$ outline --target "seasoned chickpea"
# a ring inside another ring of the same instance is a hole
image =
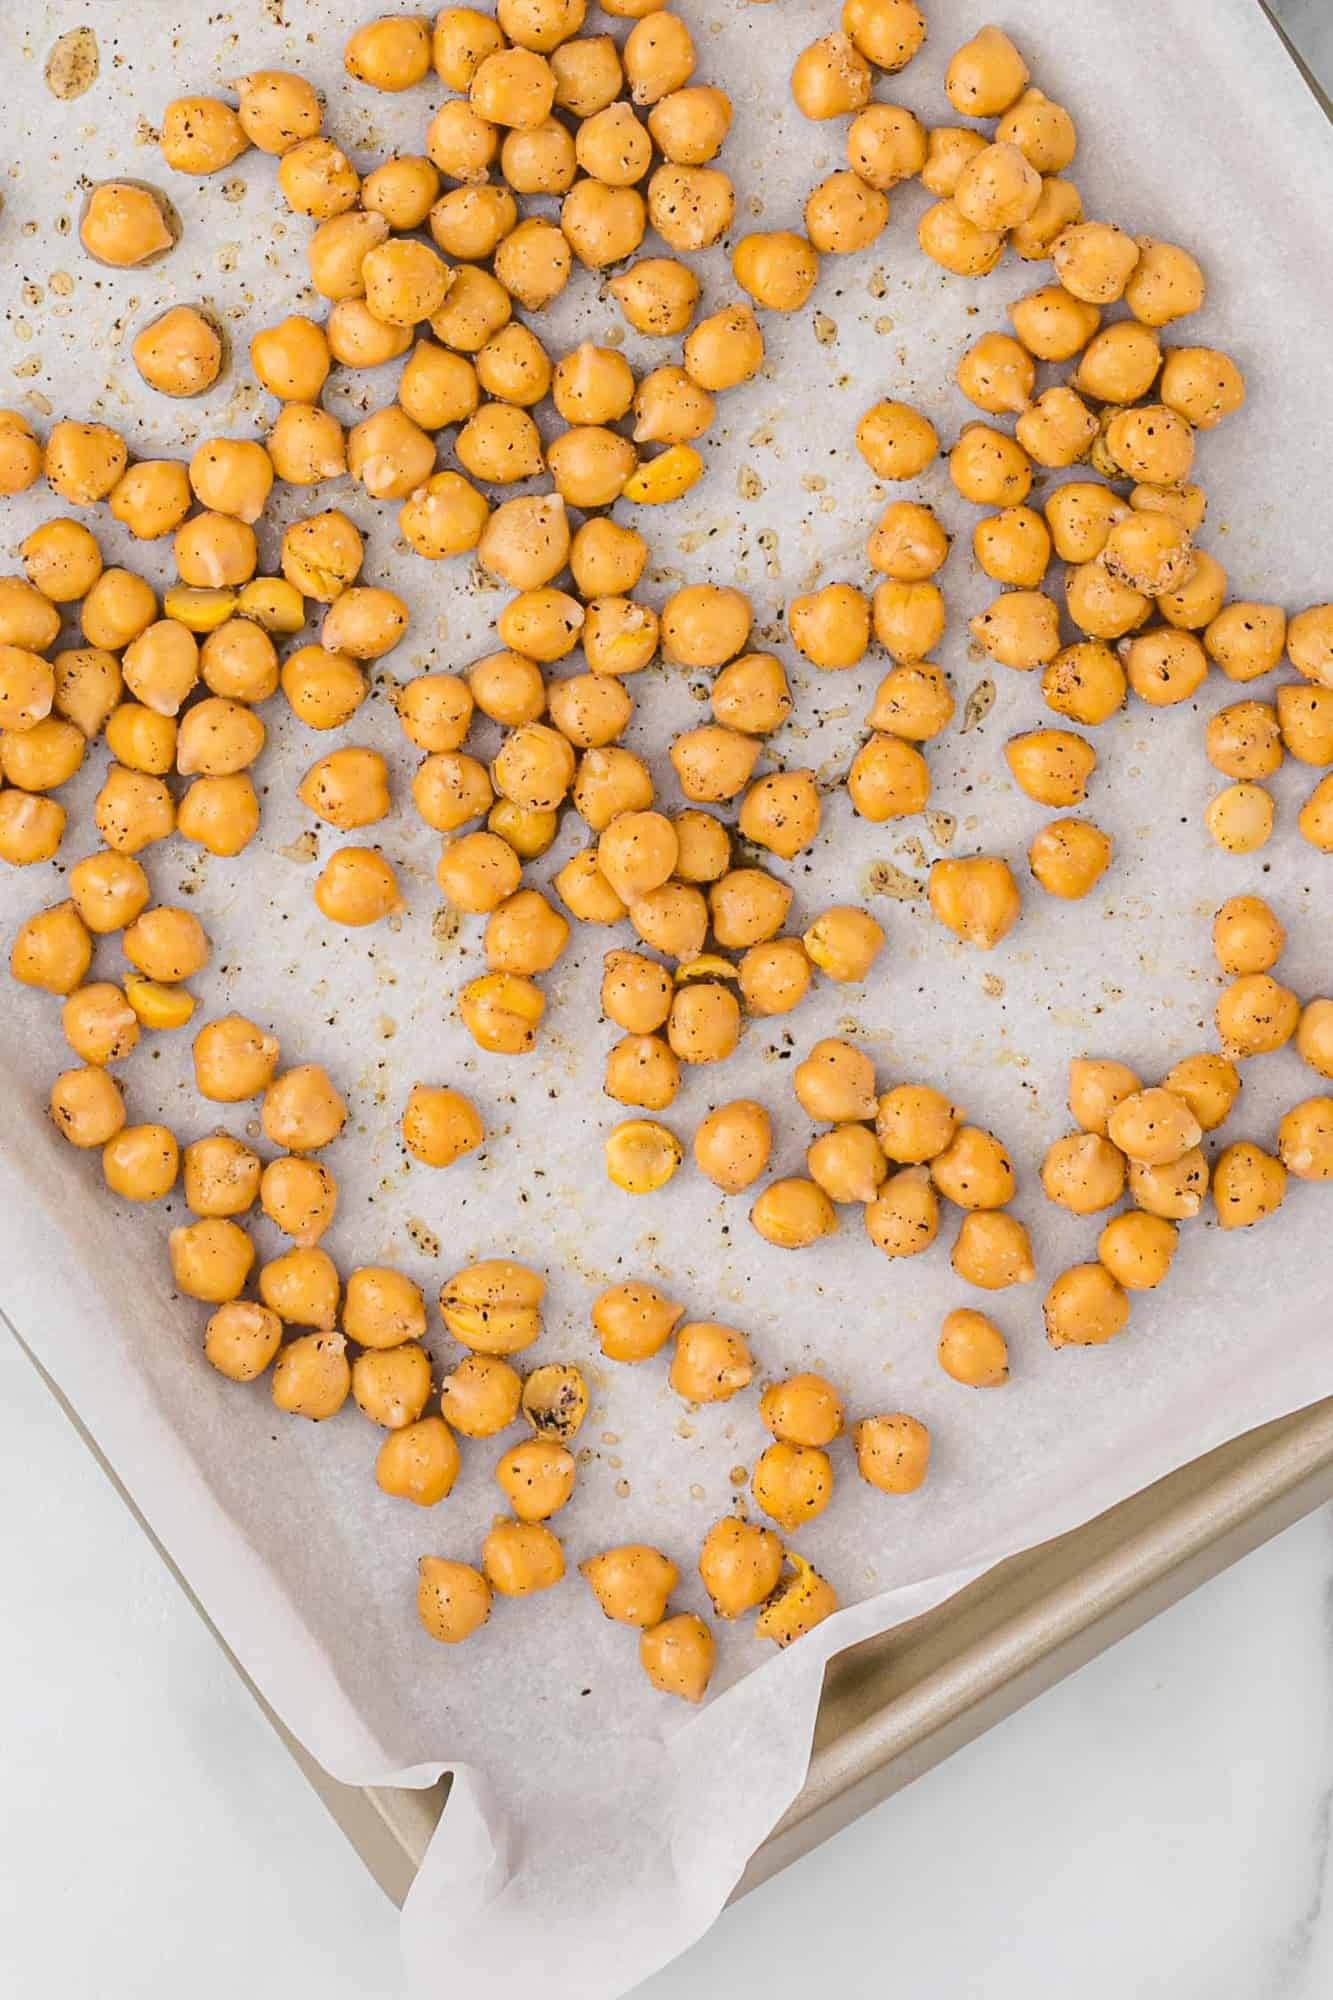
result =
[[[126,1111],[119,1086],[103,1067],[90,1065],[61,1072],[52,1084],[48,1100],[49,1114],[60,1133],[70,1144],[82,1150],[101,1149],[126,1125]]]
[[[691,442],[705,433],[713,421],[715,405],[712,395],[693,381],[684,369],[671,365],[654,369],[641,380],[634,401],[635,423],[633,437],[636,443],[682,444]]]
[[[0,771],[10,785],[21,787],[29,794],[57,789],[74,776],[83,763],[88,741],[73,721],[51,716],[26,729],[0,732]],[[108,744],[116,755],[116,747],[108,734]]]
[[[1215,842],[1229,854],[1252,854],[1266,842],[1273,831],[1274,802],[1261,785],[1240,783],[1227,786],[1209,801],[1203,820]]]
[[[1051,537],[1042,516],[1026,506],[1012,506],[985,517],[977,523],[973,533],[973,548],[978,564],[986,574],[1003,584],[1033,590],[1043,581],[1051,556]]]
[[[266,1307],[251,1301],[235,1299],[219,1306],[207,1323],[203,1346],[205,1357],[219,1373],[231,1380],[243,1383],[253,1381],[263,1374],[278,1351],[282,1338],[282,1321]]]
[[[337,1185],[327,1168],[312,1160],[285,1155],[266,1164],[259,1180],[259,1200],[264,1213],[277,1228],[301,1248],[315,1244],[331,1224],[337,1208]],[[358,1274],[354,1273],[348,1284],[343,1321],[355,1338],[360,1338],[349,1321]]]
[[[941,1093],[925,1085],[904,1084],[896,1086],[880,1097],[874,1114],[878,1141],[889,1160],[902,1164],[920,1164],[932,1160],[951,1144],[964,1114]]]
[[[735,797],[749,782],[761,748],[758,741],[737,731],[714,725],[706,725],[678,736],[670,749],[670,759],[685,798],[697,803],[717,803]]]
[[[917,232],[919,246],[925,255],[945,269],[961,276],[982,276],[994,269],[1003,254],[1005,237],[1002,231],[981,229],[966,219],[952,199],[940,201],[924,212],[919,221]]]
[[[521,862],[509,844],[496,834],[488,831],[480,831],[460,836],[446,843],[436,868],[436,879],[448,902],[456,908],[471,914],[489,914],[517,889],[521,876]]]
[[[548,54],[556,82],[555,105],[578,119],[589,119],[615,101],[623,88],[624,76],[617,45],[608,34],[564,40]]]
[[[856,586],[846,583],[835,583],[791,600],[787,615],[792,638],[800,652],[823,670],[838,670],[855,666],[865,654],[870,632],[870,606],[864,594]]]
[[[1141,1080],[1127,1065],[1108,1059],[1075,1058],[1070,1064],[1069,1075],[1068,1108],[1082,1129],[1103,1137],[1107,1136],[1109,1120],[1118,1106],[1143,1088]]]
[[[491,719],[509,727],[537,720],[545,709],[545,687],[540,671],[535,662],[514,651],[502,650],[475,662],[469,667],[465,691],[471,692],[467,710],[470,717],[473,702]]]
[[[939,1232],[939,1199],[924,1166],[906,1166],[886,1179],[875,1199],[865,1205],[865,1231],[877,1249],[892,1258],[919,1256],[920,1250],[929,1250]]]
[[[545,1292],[545,1280],[527,1267],[509,1260],[493,1259],[471,1264],[447,1281],[440,1294],[441,1311],[446,1327],[462,1344],[483,1355],[509,1354],[531,1344],[542,1331],[541,1303]]]
[[[555,77],[545,57],[531,48],[513,47],[495,52],[481,60],[469,84],[469,103],[476,116],[494,126],[524,130],[536,129],[549,117],[555,97]],[[447,174],[451,170],[436,158]]]
[[[847,773],[847,790],[858,815],[877,823],[922,812],[930,796],[930,775],[926,760],[913,745],[894,735],[876,733],[859,749]]]
[[[1069,227],[1054,242],[1051,253],[1057,276],[1063,288],[1077,300],[1099,306],[1114,302],[1124,294],[1141,256],[1139,244],[1113,224],[1084,220]]]
[[[1092,563],[1104,550],[1114,526],[1128,517],[1130,511],[1108,486],[1075,480],[1059,486],[1044,503],[1043,509],[1056,554],[1066,562],[1080,565]]]
[[[400,1431],[419,1421],[431,1390],[431,1363],[423,1347],[414,1343],[407,1343],[389,1350],[361,1353],[352,1364],[351,1385],[353,1397],[363,1414],[371,1421],[390,1431]]]
[[[818,1041],[793,1072],[793,1087],[798,1101],[809,1116],[819,1122],[836,1123],[874,1118],[877,1104],[873,1061],[867,1054],[848,1043],[831,1038]]]
[[[737,244],[732,254],[732,270],[740,286],[757,304],[769,310],[793,312],[801,309],[808,300],[818,276],[818,254],[806,238],[788,230],[745,235]]]
[[[465,183],[482,183],[500,148],[499,128],[467,100],[447,100],[436,112],[425,134],[425,150],[432,164],[447,178]]]
[[[1057,362],[1070,360],[1082,349],[1096,332],[1101,319],[1098,306],[1076,297],[1059,284],[1044,286],[1010,306],[1010,316],[1022,345],[1039,360]]]
[[[1164,1079],[1164,1087],[1184,1101],[1203,1131],[1211,1131],[1221,1124],[1229,1114],[1241,1090],[1241,1076],[1232,1062],[1218,1054],[1204,1053],[1182,1059],[1171,1068]]]
[[[344,48],[344,64],[350,76],[383,92],[400,92],[423,80],[431,67],[432,37],[428,23],[419,16],[393,15],[371,20],[350,37]]]
[[[565,196],[561,206],[560,225],[576,257],[589,269],[601,269],[631,256],[643,240],[647,220],[645,200],[636,187],[613,188],[589,176],[576,182]]]
[[[360,748],[346,748],[332,752],[312,765],[299,785],[297,794],[302,803],[321,819],[345,832],[383,820],[389,810],[387,767],[378,752]]]
[[[743,799],[737,823],[743,837],[788,861],[813,844],[819,830],[821,811],[815,775],[812,771],[789,771],[769,774],[753,783]]]
[[[390,228],[382,214],[357,208],[319,222],[307,245],[307,262],[313,287],[323,297],[333,302],[362,298],[367,290],[366,266],[370,254],[386,244]],[[404,245],[409,248],[426,250],[426,245]]]
[[[1215,1011],[1217,1029],[1226,1053],[1237,1059],[1275,1051],[1292,1038],[1300,1019],[1300,1004],[1295,994],[1272,979],[1268,973],[1247,973],[1235,978],[1220,994]]]
[[[880,1492],[904,1494],[918,1490],[927,1476],[931,1437],[926,1426],[906,1414],[897,1413],[863,1419],[853,1426],[852,1437],[860,1476]]]
[[[318,98],[311,84],[297,74],[275,70],[257,71],[238,79],[234,86],[240,99],[239,120],[249,142],[265,152],[280,156],[302,140],[318,135],[322,119]]]
[[[492,1053],[527,1054],[535,1045],[537,1032],[545,1007],[544,995],[529,978],[496,971],[471,981],[459,992],[459,1016],[480,1047]]]
[[[723,1060],[735,1050],[740,1034],[740,1007],[735,995],[718,981],[699,980],[678,988],[673,998],[667,1025],[667,1033],[671,1048],[682,1061],[693,1064],[709,1063]]]
[[[669,1374],[670,1387],[687,1402],[726,1401],[748,1385],[753,1375],[753,1361],[746,1338],[734,1328],[711,1321],[688,1322],[678,1327]]]
[[[1012,1197],[1015,1185],[1014,1171],[1005,1148],[993,1134],[969,1125],[961,1125],[945,1151],[934,1156],[930,1163],[930,1174],[938,1191],[958,1207],[970,1210],[1002,1208]]]
[[[1031,465],[1021,445],[1005,433],[987,424],[971,423],[965,427],[949,456],[949,471],[952,482],[964,498],[980,506],[1011,506],[1023,503],[1031,486]],[[928,510],[918,509],[899,518],[909,521]],[[918,575],[904,580],[919,581]],[[939,559],[947,552],[947,541]]]
[[[1066,606],[1071,621],[1090,638],[1105,640],[1121,637],[1143,624],[1152,606],[1149,597],[1113,577],[1102,559],[1085,561],[1065,570]],[[1187,679],[1197,670],[1197,658],[1193,648],[1174,649],[1171,632],[1156,630],[1139,652],[1141,683],[1151,688],[1158,679],[1169,689],[1175,676]],[[1169,670],[1165,676],[1154,675],[1153,665],[1164,661]]]
[[[976,118],[996,117],[1008,110],[1020,96],[1029,80],[1028,68],[1012,41],[998,27],[986,26],[954,53],[945,74],[945,89],[951,103],[961,114]]]
[[[606,954],[601,991],[602,1008],[609,1018],[633,1036],[649,1035],[666,1024],[674,989],[669,971],[655,961],[634,952],[619,950]]]
[[[128,1201],[144,1202],[162,1199],[174,1187],[179,1167],[179,1146],[170,1131],[162,1125],[123,1126],[103,1149],[103,1175],[110,1190]],[[234,1290],[219,1290],[216,1303],[233,1296],[241,1289],[253,1252],[241,1231],[242,1245],[228,1234],[215,1239],[225,1253],[220,1261],[219,1284],[235,1277],[239,1251],[249,1257]],[[210,1296],[185,1284],[175,1266],[176,1236],[191,1233],[176,1231],[170,1239],[177,1287],[195,1297]]]
[[[937,1346],[937,1359],[944,1372],[963,1385],[986,1388],[1003,1385],[1009,1378],[1007,1342],[1002,1332],[987,1316],[968,1308],[958,1308],[945,1315]]]
[[[883,1153],[875,1136],[864,1125],[850,1124],[839,1126],[817,1138],[806,1151],[806,1163],[811,1179],[831,1201],[839,1204],[866,1203],[873,1200],[888,1171]]]
[[[743,1192],[765,1171],[771,1150],[771,1125],[763,1106],[751,1100],[737,1100],[710,1111],[697,1129],[693,1144],[694,1160],[706,1177],[727,1194]]]
[[[965,220],[982,230],[1008,230],[1028,220],[1041,196],[1042,178],[1017,145],[1000,139],[976,153],[964,164],[951,197]]]
[[[834,31],[811,43],[799,54],[791,75],[791,92],[798,109],[810,120],[826,120],[860,110],[869,101],[873,76],[869,65],[846,31]]]
[[[752,1474],[751,1489],[757,1507],[785,1529],[792,1532],[824,1511],[833,1495],[833,1470],[826,1453],[818,1447],[777,1440],[761,1452]]]
[[[529,130],[509,130],[504,136],[500,150],[500,167],[505,180],[516,194],[562,195],[572,187],[577,175],[574,141],[566,127],[554,117]],[[559,84],[557,80],[557,103],[559,99]]]
[[[0,494],[11,497],[30,488],[41,475],[43,453],[27,419],[14,410],[0,410]]]
[[[66,824],[66,810],[54,800],[32,796],[28,791],[11,788],[0,790],[0,860],[12,866],[29,866],[51,859],[60,847]]]
[[[240,853],[258,831],[260,812],[258,797],[248,774],[199,777],[187,788],[179,803],[176,828],[182,837],[223,858]]]
[[[434,1416],[417,1419],[386,1437],[376,1459],[376,1483],[389,1496],[405,1498],[420,1506],[432,1506],[448,1496],[456,1480],[461,1464],[457,1443],[444,1420]],[[357,1385],[354,1367],[353,1388]]]
[[[1051,821],[1034,836],[1028,850],[1029,863],[1035,879],[1047,893],[1066,900],[1078,900],[1090,892],[1109,866],[1113,855],[1113,845],[1109,835],[1089,821],[1071,817]]]
[[[283,665],[281,676],[282,690],[294,714],[308,727],[323,730],[340,727],[351,718],[366,697],[367,685],[360,667],[346,654],[328,652],[323,647],[305,646],[290,655]]]
[[[1098,1238],[1097,1248],[1098,1258],[1114,1279],[1128,1291],[1149,1290],[1160,1284],[1168,1274],[1177,1244],[1178,1229],[1170,1220],[1141,1211],[1129,1211],[1114,1218],[1104,1226]]]
[[[139,1023],[121,988],[108,982],[96,982],[76,988],[66,999],[61,1016],[62,1031],[73,1052],[86,1064],[103,1065],[122,1060],[131,1053],[139,1038]]]
[[[968,1282],[982,1289],[996,1290],[1031,1281],[1037,1275],[1027,1231],[1019,1220],[1000,1210],[971,1210],[964,1215],[951,1255],[952,1269]]]
[[[699,1573],[718,1616],[733,1620],[764,1602],[776,1589],[783,1567],[783,1547],[775,1531],[729,1515],[715,1522],[704,1538],[699,1557]]]
[[[1012,928],[1021,911],[1019,888],[1005,860],[995,856],[977,856],[937,860],[932,866],[928,884],[928,895],[933,915],[963,941],[985,950],[992,949]]]
[[[438,1557],[422,1556],[418,1564],[417,1609],[419,1621],[431,1638],[448,1645],[462,1643],[483,1625],[489,1617],[492,1602],[491,1585],[485,1576],[469,1565]],[[445,10],[452,16],[472,13],[470,9]],[[389,1439],[382,1451],[381,1456],[395,1440]]]
[[[113,764],[94,803],[94,817],[97,828],[106,845],[125,855],[135,855],[144,847],[169,835],[175,826],[175,805],[163,779]]]
[[[476,374],[478,383],[487,396],[527,407],[535,406],[548,394],[552,380],[552,365],[546,351],[531,330],[512,321],[489,339],[476,358]]]
[[[244,1229],[230,1218],[207,1218],[172,1230],[168,1241],[174,1284],[182,1294],[219,1307],[239,1297],[254,1261],[254,1247]],[[293,1387],[302,1370],[300,1356],[288,1370],[288,1381]],[[148,1198],[117,1187],[113,1189],[131,1199]],[[324,1335],[341,1349],[341,1335]],[[277,1382],[273,1389],[277,1401]]]
[[[543,1521],[565,1505],[573,1492],[576,1469],[574,1455],[554,1439],[537,1437],[514,1446],[501,1457],[495,1469],[495,1477],[519,1521]]]
[[[749,947],[738,966],[738,981],[746,1009],[751,1015],[774,1016],[791,1011],[805,996],[811,980],[811,964],[803,945],[798,938],[779,938]]]
[[[1080,803],[1085,795],[1087,781],[1096,765],[1096,752],[1084,738],[1068,731],[1043,729],[1012,738],[1005,747],[1005,757],[1014,778],[1026,795],[1043,805],[1058,806]]]
[[[232,1136],[221,1131],[187,1146],[182,1155],[183,1182],[186,1201],[196,1216],[233,1216],[245,1213],[258,1197],[262,1167],[257,1153]]]
[[[558,493],[519,497],[502,503],[491,515],[483,528],[478,545],[478,558],[484,568],[523,593],[538,591],[563,568],[570,554],[570,532],[563,498]]]
[[[43,468],[48,483],[59,497],[72,505],[89,506],[107,497],[126,470],[128,455],[124,439],[109,426],[64,419],[53,426],[46,441]]]
[[[1147,404],[1118,412],[1109,422],[1105,434],[1106,447],[1117,468],[1126,476],[1142,482],[1170,485],[1187,480],[1194,456],[1193,429],[1186,419],[1162,404]]]
[[[346,1357],[344,1335],[330,1329],[302,1335],[284,1345],[275,1362],[271,1381],[274,1405],[285,1412],[319,1422],[335,1415],[345,1402],[352,1384],[352,1371]]]
[[[364,298],[340,299],[331,309],[326,329],[332,360],[348,368],[377,368],[405,353],[412,341],[411,327],[407,325],[392,325],[377,317]]]
[[[1100,1345],[1120,1333],[1128,1322],[1129,1300],[1125,1290],[1110,1271],[1100,1263],[1084,1263],[1070,1267],[1056,1278],[1046,1294],[1043,1308],[1047,1340],[1055,1349],[1071,1345]]]
[[[432,35],[431,58],[438,75],[451,91],[466,91],[480,62],[506,45],[505,33],[497,20],[491,15],[470,7],[451,7],[441,10],[436,16]]]
[[[1166,1166],[1152,1166],[1130,1161],[1127,1178],[1130,1195],[1140,1209],[1168,1220],[1190,1219],[1200,1213],[1209,1182],[1208,1164],[1201,1150],[1196,1147]]]
[[[565,905],[580,921],[609,925],[620,921],[627,913],[625,907],[597,868],[595,850],[588,848],[573,857],[553,878],[553,885]]]
[[[714,680],[710,700],[715,720],[723,726],[753,735],[768,734],[780,727],[791,713],[792,697],[781,663],[771,654],[747,653],[729,663]]]
[[[443,1416],[460,1434],[472,1438],[491,1437],[508,1426],[518,1415],[522,1386],[520,1376],[500,1355],[483,1352],[468,1353],[441,1384],[440,1399]]]
[[[717,882],[729,871],[731,858],[731,839],[729,830],[715,815],[693,808],[687,808],[675,816],[678,845],[676,875],[683,882],[694,884]]]
[[[315,904],[330,921],[348,927],[366,927],[402,910],[404,905],[393,868],[376,849],[362,847],[344,847],[330,855],[317,880],[314,891]]]
[[[243,584],[253,576],[257,567],[257,546],[253,528],[239,518],[216,512],[205,512],[194,516],[178,528],[173,539],[173,551],[180,580],[189,586],[212,589]]]
[[[674,1176],[683,1158],[683,1148],[674,1134],[654,1119],[625,1120],[608,1134],[604,1145],[608,1180],[628,1194],[641,1195],[656,1192]]]
[[[1244,895],[1231,898],[1216,912],[1212,932],[1214,952],[1221,970],[1230,975],[1267,972],[1277,963],[1286,942],[1285,929],[1271,908],[1258,896]]]
[[[94,186],[86,201],[78,232],[83,247],[95,261],[116,269],[133,268],[158,260],[175,245],[176,235],[171,212],[162,194],[141,184],[109,180]]]
[[[926,130],[912,112],[899,105],[872,103],[863,108],[853,119],[846,135],[847,163],[854,174],[867,186],[884,192],[923,171],[927,156]]]
[[[848,254],[865,248],[880,235],[889,220],[888,198],[881,192],[868,186],[852,171],[844,170],[828,177],[812,190],[805,203],[804,216],[807,237],[816,251],[821,253]]]
[[[335,416],[309,403],[293,400],[285,402],[268,436],[267,447],[276,475],[287,484],[305,486],[340,477],[346,471],[346,449],[342,427]]]
[[[1088,1132],[1077,1132],[1057,1140],[1047,1151],[1040,1171],[1044,1190],[1051,1201],[1077,1215],[1091,1214],[1113,1205],[1124,1192],[1125,1164],[1122,1154],[1110,1140]]]
[[[361,178],[340,147],[327,137],[316,137],[299,142],[282,156],[278,171],[278,185],[289,206],[297,213],[321,222],[344,213],[358,204],[361,191]]]
[[[1297,827],[1300,835],[1319,851],[1325,853],[1333,852],[1333,777],[1325,776],[1318,783],[1298,814]]]
[[[650,1358],[666,1344],[684,1310],[648,1282],[631,1279],[600,1294],[592,1308],[592,1321],[604,1355],[616,1361],[635,1362]]]
[[[983,135],[969,128],[932,128],[927,134],[926,157],[920,175],[923,185],[932,193],[945,200],[952,197],[964,168],[972,158],[985,149],[987,142]]]
[[[1287,1170],[1282,1160],[1269,1155],[1251,1141],[1241,1141],[1228,1146],[1218,1157],[1213,1171],[1212,1190],[1219,1225],[1225,1229],[1248,1227],[1270,1214],[1281,1204],[1286,1192]]]
[[[1333,1098],[1323,1096],[1306,1099],[1286,1112],[1278,1125],[1278,1154],[1287,1171],[1303,1181],[1333,1181]]]
[[[1035,367],[1031,356],[1020,342],[1001,332],[990,332],[980,337],[965,353],[957,369],[957,383],[969,401],[989,414],[1017,414],[1027,407],[1035,382]]]
[[[406,231],[423,227],[439,192],[439,175],[433,163],[423,156],[405,155],[389,158],[367,175],[361,187],[362,206],[382,215],[393,230]]]
[[[345,652],[360,660],[381,658],[397,644],[408,628],[408,608],[394,592],[375,587],[355,587],[343,590],[326,612],[321,629],[322,644],[330,652]]]
[[[1333,604],[1325,603],[1308,607],[1292,617],[1287,628],[1286,649],[1291,663],[1305,679],[1324,687],[1333,687]]]
[[[346,1121],[347,1107],[323,1069],[317,1064],[302,1064],[275,1076],[265,1090],[260,1114],[264,1133],[274,1144],[294,1153],[316,1152],[336,1138]],[[260,1038],[266,1043],[272,1038]]]
[[[680,1067],[678,1058],[668,1044],[655,1034],[625,1036],[608,1054],[604,1084],[606,1094],[619,1102],[646,1110],[660,1111],[670,1105],[678,1094]]]
[[[262,1266],[259,1275],[259,1289],[264,1302],[286,1323],[330,1329],[337,1321],[341,1285],[336,1268],[327,1253],[320,1248],[307,1246],[291,1249]]]
[[[0,725],[7,733],[30,730],[48,716],[55,698],[56,678],[53,668],[41,655],[25,646],[0,643]]]
[[[1217,712],[1210,718],[1205,733],[1205,750],[1211,764],[1226,775],[1237,779],[1254,780],[1272,775],[1281,765],[1284,753],[1277,710],[1272,705],[1257,701],[1244,701]]]
[[[639,1543],[612,1548],[580,1564],[580,1570],[593,1591],[604,1614],[615,1621],[643,1628],[657,1627],[664,1617],[668,1600],[680,1577],[676,1565],[654,1548]]]
[[[1224,606],[1203,631],[1203,643],[1211,659],[1217,663],[1229,680],[1246,682],[1262,677],[1278,665],[1282,655],[1286,633],[1286,616],[1280,606],[1246,601],[1236,601]],[[1279,688],[1277,698],[1280,712],[1287,690]]]
[[[295,315],[259,332],[250,341],[250,360],[263,386],[278,399],[311,406],[317,402],[330,368],[330,351],[324,328],[303,315]]]
[[[853,906],[834,906],[817,917],[804,934],[802,942],[809,959],[827,977],[839,983],[859,983],[865,979],[884,942],[883,928],[867,912]]]
[[[56,603],[68,603],[83,597],[101,574],[103,562],[96,540],[87,528],[70,518],[59,518],[44,522],[19,545],[27,579],[48,599]]]
[[[1333,1078],[1333,999],[1317,998],[1307,1002],[1303,1010],[1296,1036],[1296,1047],[1303,1060],[1322,1077]]]
[[[1085,456],[1099,434],[1098,420],[1074,390],[1066,386],[1056,386],[1043,392],[1019,417],[1016,427],[1017,440],[1035,462],[1046,467],[1066,468]]]
[[[639,1645],[640,1661],[654,1689],[697,1703],[702,1700],[712,1673],[715,1657],[715,1644],[706,1623],[696,1615],[681,1613],[642,1630]]]
[[[92,961],[93,941],[73,901],[66,901],[36,913],[22,924],[15,935],[10,956],[10,972],[19,983],[65,997],[82,985]]]

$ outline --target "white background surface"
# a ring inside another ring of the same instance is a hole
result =
[[[1333,1518],[1325,1511],[1280,1538],[729,1911],[703,1943],[640,1990],[639,2000],[804,2000],[816,1986],[848,2000],[889,1992],[907,2000],[1324,2000],[1333,1988],[1333,1881],[1328,1860],[1333,1783]],[[17,1349],[0,1337],[0,1871],[0,1995],[24,2000],[399,2000],[394,1915],[301,1778],[128,1514]]]

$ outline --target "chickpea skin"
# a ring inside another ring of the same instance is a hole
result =
[[[418,1564],[417,1609],[419,1621],[431,1638],[448,1645],[462,1643],[483,1625],[489,1617],[492,1601],[491,1586],[481,1573],[469,1565],[438,1557],[422,1556]],[[456,14],[472,10],[445,10]]]

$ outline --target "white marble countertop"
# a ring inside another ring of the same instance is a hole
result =
[[[795,2000],[821,1985],[853,1999],[889,1990],[915,2000],[1324,2000],[1333,1987],[1333,1513],[1300,1524],[733,1908],[694,1950],[639,1990],[643,2000]],[[393,1911],[361,1868],[123,1506],[17,1349],[0,1338],[0,1994],[27,2000],[301,2000],[401,2000]]]

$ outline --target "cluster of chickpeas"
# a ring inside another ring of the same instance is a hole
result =
[[[1284,1200],[1289,1175],[1311,1182],[1333,1180],[1333,1096],[1313,1096],[1295,1105],[1281,1118],[1274,1153],[1247,1139],[1226,1143],[1210,1165],[1200,1142],[1228,1119],[1243,1089],[1240,1062],[1277,1049],[1295,1036],[1299,1053],[1321,1077],[1333,1075],[1333,1002],[1316,998],[1303,1009],[1295,995],[1268,976],[1285,943],[1283,929],[1272,910],[1257,896],[1236,896],[1218,910],[1213,933],[1218,966],[1230,978],[1215,1007],[1220,1050],[1191,1054],[1173,1065],[1159,1085],[1146,1086],[1130,1066],[1112,1059],[1076,1059],[1070,1066],[1068,1104],[1077,1129],[1055,1141],[1043,1160],[1041,1179],[1049,1200],[1079,1216],[1098,1214],[1131,1200],[1099,1230],[1095,1261],[1072,1266],[1057,1278],[1045,1298],[1047,1334],[1053,1345],[1100,1344],[1123,1330],[1129,1318],[1130,1293],[1157,1288],[1168,1274],[1176,1251],[1179,1223],[1200,1216],[1210,1190],[1218,1226],[1227,1230],[1252,1226],[1274,1212]]]

